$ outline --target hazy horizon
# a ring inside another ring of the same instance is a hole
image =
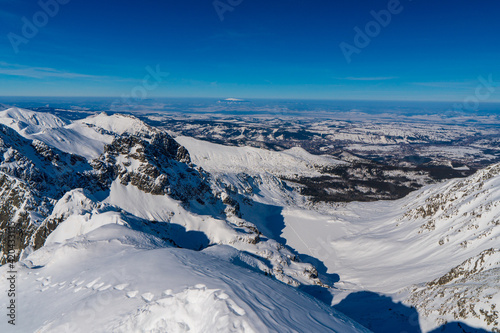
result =
[[[500,101],[498,91],[500,46],[495,42],[500,26],[497,16],[499,4],[485,1],[461,1],[359,0],[334,2],[326,1],[236,1],[146,2],[116,1],[46,1],[2,1],[0,16],[4,24],[4,37],[0,42],[0,87],[4,96],[133,96],[146,99],[178,96],[188,98],[202,96],[213,98],[227,97],[332,100],[464,101],[483,102]]]

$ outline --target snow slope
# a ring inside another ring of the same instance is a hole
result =
[[[101,204],[111,205],[139,218],[164,224],[163,228],[170,239],[183,248],[198,249],[204,248],[208,245],[227,245],[246,254],[240,257],[247,261],[251,260],[251,266],[288,284],[295,286],[302,284],[322,285],[316,276],[316,270],[312,265],[295,260],[295,255],[282,245],[275,241],[257,233],[248,233],[245,228],[255,230],[255,226],[234,216],[226,219],[216,218],[210,215],[207,210],[206,214],[189,212],[181,203],[167,196],[159,196],[143,192],[131,185],[125,186],[117,182],[113,182],[109,195],[103,200]],[[78,231],[83,227],[73,226],[73,237],[79,235]],[[66,228],[65,222],[53,232],[57,234],[60,228]],[[81,220],[80,216],[74,217]]]
[[[329,272],[339,274],[341,281],[335,285],[339,290],[335,292],[334,303],[339,303],[351,292],[368,290],[391,295],[393,299],[414,305],[420,310],[422,329],[429,331],[451,318],[489,329],[498,327],[498,323],[487,318],[480,310],[491,312],[490,306],[482,307],[483,302],[467,301],[467,307],[477,303],[477,308],[467,313],[462,311],[460,306],[445,307],[446,311],[441,308],[454,293],[451,285],[441,290],[443,295],[449,295],[433,302],[434,312],[423,304],[436,297],[429,297],[433,288],[420,293],[420,297],[412,296],[416,290],[408,286],[419,285],[419,291],[427,283],[442,277],[453,268],[489,249],[498,248],[500,233],[500,165],[494,165],[464,180],[454,180],[422,189],[403,199],[391,202],[355,203],[341,205],[327,213],[313,212],[291,207],[285,210],[283,214],[286,226],[282,232],[289,245],[300,252],[320,259],[328,268]],[[489,295],[498,300],[498,283],[491,279],[477,280],[477,272],[470,272],[465,276],[471,275],[471,284],[480,285],[481,289],[489,289]],[[493,268],[500,269],[500,262],[496,261]]]
[[[176,141],[185,146],[193,157],[192,162],[202,167],[207,171],[213,173],[235,174],[239,173],[256,174],[263,174],[267,173],[275,175],[291,176],[295,175],[308,176],[318,176],[322,174],[317,169],[323,167],[336,165],[346,163],[337,159],[326,156],[319,156],[310,154],[302,148],[296,147],[280,152],[272,151],[250,147],[231,147],[207,142],[188,137],[176,137]]]
[[[170,247],[159,239],[117,224],[110,223],[64,243],[52,243],[27,256],[16,268],[18,276],[17,319],[15,327],[9,325],[6,320],[0,321],[0,331],[6,332],[240,332],[369,332],[341,314],[293,288],[246,269],[212,256],[211,251],[224,252],[225,248],[211,249],[205,253]],[[0,267],[0,289],[7,289],[7,267]],[[3,296],[0,305],[5,308],[8,300]]]
[[[29,135],[49,129],[63,127],[69,123],[50,113],[43,113],[17,108],[10,108],[0,112],[0,123],[1,123],[14,129],[22,135]]]
[[[303,294],[301,290],[309,290],[313,294],[330,294],[334,299],[321,298],[336,306],[362,292],[373,292],[418,309],[420,327],[425,333],[452,320],[487,329],[499,329],[496,305],[498,298],[500,199],[500,165],[494,165],[466,179],[450,181],[424,188],[400,200],[314,206],[278,177],[318,177],[323,169],[343,163],[335,158],[312,155],[299,148],[276,152],[247,147],[227,147],[185,137],[176,138],[190,154],[167,134],[146,125],[134,117],[102,114],[70,123],[56,117],[19,109],[9,109],[0,113],[0,123],[10,127],[32,142],[21,138],[11,129],[1,126],[4,144],[2,165],[7,173],[6,189],[1,192],[2,206],[19,216],[13,206],[12,194],[11,189],[18,183],[14,171],[39,170],[52,177],[48,184],[66,195],[55,198],[42,214],[30,210],[40,227],[33,237],[42,247],[34,252],[28,247],[19,266],[19,331],[74,332],[85,326],[87,331],[120,332],[161,331],[177,332],[264,331],[350,332],[362,329],[330,308]],[[383,313],[370,312],[364,299],[359,307],[350,305],[356,315],[379,332],[389,331],[382,323],[387,320]],[[62,176],[78,170],[103,186],[82,190],[84,181],[71,183]],[[65,154],[52,147],[93,159],[91,163]],[[6,267],[0,267],[0,289],[6,285]],[[39,200],[25,188],[27,202]],[[314,265],[301,261],[300,257],[309,259]],[[405,319],[408,314],[392,313]],[[331,277],[339,274],[338,283]],[[334,289],[327,286],[333,280]]]
[[[69,122],[49,113],[37,112],[19,108],[10,108],[4,111],[0,111],[0,124],[3,124],[13,129],[26,138],[33,140],[39,140],[53,147],[55,147],[65,152],[82,156],[88,159],[92,159],[97,157],[103,153],[105,144],[110,144],[117,135],[129,134],[144,135],[157,131],[135,117],[124,115],[108,115],[103,113],[80,120]]]
[[[303,243],[325,247],[316,254],[338,272],[340,267],[343,279],[358,284],[360,288],[366,288],[389,293],[394,292],[408,284],[420,282],[437,277],[463,261],[495,245],[500,233],[497,222],[500,218],[500,165],[495,165],[479,172],[471,177],[464,180],[459,179],[427,187],[415,192],[400,200],[365,203],[356,202],[338,206],[327,214],[290,208],[284,213],[287,226],[284,231],[285,238],[302,251],[311,252]]]
[[[248,153],[248,147],[222,147],[201,141],[182,137],[180,141],[190,150],[192,161],[216,175],[214,182],[220,186],[220,182],[234,189],[243,196],[262,203],[271,203],[280,209],[268,210],[245,209],[245,200],[240,200],[244,219],[257,214],[261,221],[267,221],[264,227],[256,222],[257,227],[269,235],[273,234],[271,225],[284,225],[274,232],[275,238],[286,239],[286,244],[302,255],[319,259],[326,267],[326,274],[339,274],[340,280],[331,291],[333,295],[332,304],[340,304],[348,295],[368,291],[390,296],[393,301],[416,307],[419,311],[421,329],[427,332],[447,322],[460,321],[476,327],[488,329],[500,328],[494,308],[500,294],[495,274],[500,267],[500,262],[496,261],[484,272],[464,269],[467,273],[460,282],[453,281],[436,285],[439,280],[468,261],[477,262],[483,252],[498,248],[500,233],[500,165],[494,165],[466,179],[457,179],[426,187],[397,201],[359,202],[311,207],[294,197],[292,191],[271,175],[263,177],[262,173],[271,172],[279,175],[293,168],[288,166],[285,159],[266,159],[265,155]],[[461,303],[458,295],[469,295],[470,299]],[[267,167],[266,163],[272,164],[275,169]],[[483,295],[479,299],[473,295]]]

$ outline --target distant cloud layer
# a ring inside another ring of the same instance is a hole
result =
[[[74,79],[111,79],[107,76],[100,76],[77,73],[61,71],[53,68],[41,67],[31,67],[15,64],[11,64],[4,62],[0,62],[0,75],[16,76],[21,77],[26,77],[40,79],[51,78]]]
[[[347,77],[343,78],[340,78],[344,80],[355,81],[381,81],[397,79],[399,77]]]

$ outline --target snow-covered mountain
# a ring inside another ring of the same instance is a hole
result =
[[[50,116],[51,122],[42,122],[42,115],[21,109],[6,110],[3,115],[15,119],[1,127],[3,156],[0,166],[2,173],[2,229],[6,231],[8,225],[15,226],[15,256],[21,257],[18,264],[20,300],[30,300],[19,306],[19,313],[33,313],[51,293],[54,306],[49,305],[38,315],[15,327],[23,332],[30,331],[92,331],[249,331],[273,331],[279,327],[289,331],[300,331],[307,327],[337,331],[365,331],[359,325],[301,292],[285,291],[282,299],[272,296],[271,290],[303,285],[326,286],[318,277],[314,266],[303,262],[287,247],[261,233],[254,224],[241,218],[238,205],[225,190],[212,188],[209,179],[210,175],[192,164],[188,151],[166,133],[150,127],[133,117],[100,115],[71,123]],[[129,272],[114,277],[114,287],[95,282],[85,284],[85,292],[75,295],[86,278],[98,274],[103,275],[124,268]],[[103,291],[107,296],[112,293],[114,312],[108,313],[93,310],[92,306],[83,310],[74,305],[80,302],[100,302]],[[77,156],[87,138],[100,155],[95,158]],[[71,276],[72,283],[67,282],[45,294],[47,281],[65,279]],[[9,234],[5,231],[2,235],[2,263],[7,261]],[[72,142],[67,138],[53,139],[67,131],[80,134],[80,141]],[[93,311],[100,320],[90,317],[80,318],[82,311]],[[136,267],[147,265],[151,272],[143,277]],[[201,282],[210,287],[200,287],[200,283],[186,284],[188,280]],[[45,270],[47,280],[42,281],[38,275]],[[134,285],[139,291],[125,289],[125,285]],[[3,275],[8,274],[7,265],[0,268]],[[84,265],[91,273],[81,275]],[[75,290],[62,291],[65,284]],[[121,297],[132,300],[125,306]],[[281,319],[274,319],[275,314],[282,313]],[[144,288],[150,288],[145,292],[135,297]],[[225,293],[235,290],[231,298]],[[276,288],[277,281],[285,283]],[[155,314],[143,316],[144,311]],[[136,257],[128,262],[122,259]],[[162,295],[166,289],[174,290]],[[65,302],[56,300],[64,296]],[[166,282],[160,282],[170,274]],[[255,300],[249,301],[250,293]],[[273,320],[268,314],[272,310]]]
[[[451,322],[460,322],[494,331],[499,329],[496,306],[499,298],[497,273],[500,266],[497,256],[500,232],[500,164],[493,165],[465,179],[457,179],[426,187],[399,200],[391,201],[341,203],[334,205],[311,205],[277,177],[273,170],[246,171],[242,168],[238,159],[244,148],[238,153],[224,147],[207,144],[201,150],[202,141],[181,137],[180,140],[192,154],[192,160],[217,175],[217,181],[239,190],[245,196],[262,203],[266,202],[281,207],[281,228],[275,234],[302,255],[319,259],[326,267],[319,275],[338,274],[340,279],[331,290],[332,303],[341,309],[349,309],[350,296],[368,291],[390,296],[394,302],[403,302],[401,306],[418,309],[417,327],[427,332]],[[371,313],[349,313],[368,326],[374,321]],[[403,316],[393,310],[376,314],[382,318]],[[260,210],[261,222],[273,218],[272,211]],[[249,211],[245,206],[245,200],[239,200],[244,219]],[[217,161],[221,160],[222,169],[217,172]],[[373,301],[368,297],[361,301],[367,304]],[[371,326],[369,328],[381,332],[385,330]],[[217,160],[215,152],[223,152]],[[281,159],[282,164],[287,171],[286,163]]]
[[[200,252],[176,248],[156,237],[124,226],[126,219],[120,219],[118,214],[109,214],[103,219],[111,219],[108,224],[65,242],[57,243],[60,239],[55,238],[23,260],[17,269],[19,278],[18,317],[15,328],[2,321],[0,325],[3,332],[275,332],[321,331],[342,332],[369,332],[341,314],[306,295],[295,292],[288,286],[266,277],[252,270],[230,262],[235,255],[231,247],[216,247]],[[1,283],[3,290],[6,284],[3,278]]]
[[[302,180],[331,181],[337,171],[350,167],[350,162],[326,155],[313,155],[298,147],[276,152],[254,147],[230,147],[182,136],[174,138],[163,129],[153,127],[132,116],[99,114],[73,122],[48,114],[13,108],[0,112],[0,215],[2,263],[7,262],[8,225],[15,226],[18,320],[17,331],[66,332],[365,332],[368,328],[376,332],[429,332],[454,322],[495,331],[500,329],[496,307],[498,296],[500,196],[500,165],[493,165],[465,179],[456,179],[425,187],[395,201],[319,203],[306,194]],[[0,267],[0,289],[7,289],[7,265]],[[387,170],[388,177],[402,178],[398,171]],[[2,321],[0,331],[12,331],[13,327]],[[0,306],[8,305],[3,297]]]

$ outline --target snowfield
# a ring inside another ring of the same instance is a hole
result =
[[[276,151],[252,147],[231,147],[182,136],[172,138],[165,130],[149,126],[134,116],[97,114],[77,121],[67,121],[50,114],[12,108],[0,112],[0,225],[4,232],[7,224],[15,222],[25,235],[17,240],[20,257],[16,264],[16,326],[0,319],[0,332],[341,332],[500,332],[497,303],[500,299],[500,164],[492,165],[467,178],[444,181],[413,192],[401,199],[390,201],[335,203],[315,203],[298,191],[293,177],[323,177],[323,170],[346,165],[343,160],[325,155],[314,155],[299,147]],[[370,149],[389,149],[390,141],[379,142],[381,128],[368,129]],[[9,267],[0,266],[0,290],[9,290]],[[10,298],[0,296],[0,307],[6,309]],[[357,132],[352,134],[362,141],[368,137]],[[405,136],[395,128],[391,136]],[[472,147],[455,148],[474,153]],[[1,251],[5,259],[5,236]]]
[[[304,176],[318,176],[322,174],[316,168],[345,164],[346,163],[333,157],[312,155],[300,147],[295,147],[285,151],[277,152],[251,147],[229,147],[187,137],[176,137],[176,141],[185,146],[193,157],[193,163],[201,166],[206,170],[212,173],[230,173],[235,174],[239,173],[256,174],[267,174],[289,176],[299,175]]]
[[[17,108],[11,108],[4,111],[0,111],[0,124],[3,124],[17,131],[19,134],[28,139],[37,139],[53,147],[55,147],[65,152],[82,156],[88,159],[96,158],[103,153],[105,144],[110,144],[116,135],[131,134],[141,134],[153,132],[155,130],[136,118],[124,115],[115,115],[109,116],[103,113],[70,123],[52,114],[36,112]]]
[[[113,216],[102,216],[110,223],[90,232],[62,243],[49,243],[41,249],[30,254],[17,265],[18,279],[17,322],[15,327],[9,326],[5,320],[0,321],[0,331],[6,332],[225,332],[369,332],[344,316],[309,296],[261,274],[238,266],[213,256],[211,252],[226,253],[226,247],[215,248],[200,252],[174,248],[156,238],[115,223]],[[6,289],[6,266],[0,269],[0,289]],[[5,297],[2,297],[2,308],[6,308]]]
[[[272,219],[283,226],[277,236],[286,240],[286,244],[301,254],[318,259],[326,266],[325,274],[338,274],[340,279],[330,291],[332,295],[331,305],[339,305],[350,295],[368,291],[388,296],[395,302],[402,302],[408,307],[413,306],[420,310],[418,324],[425,333],[453,321],[464,321],[472,326],[490,329],[499,327],[495,310],[496,300],[500,297],[497,279],[491,278],[500,267],[500,261],[494,261],[482,276],[487,278],[480,280],[476,271],[468,272],[461,283],[469,286],[463,293],[470,295],[471,300],[455,305],[459,298],[454,290],[462,290],[454,284],[444,285],[439,290],[442,299],[436,297],[437,289],[424,287],[469,259],[492,248],[498,248],[500,233],[500,165],[494,165],[478,172],[469,178],[452,180],[425,187],[400,200],[371,202],[355,202],[330,206],[304,207],[304,202],[292,194],[273,177],[251,176],[260,182],[249,182],[240,174],[246,171],[240,167],[241,161],[231,157],[240,155],[229,150],[226,160],[212,152],[220,150],[211,143],[205,144],[198,140],[181,138],[185,145],[192,148],[194,162],[218,175],[217,180],[243,189],[251,184],[255,187],[245,193],[258,202],[270,202],[282,208],[279,218],[271,215],[265,216],[266,211],[248,212],[242,216],[249,219],[254,214],[260,214],[262,220]],[[244,155],[247,148],[230,147]],[[473,298],[475,292],[485,295],[483,299]],[[223,172],[215,171],[220,161]],[[221,147],[220,152],[225,151],[226,147]],[[380,332],[377,327],[369,327]]]

